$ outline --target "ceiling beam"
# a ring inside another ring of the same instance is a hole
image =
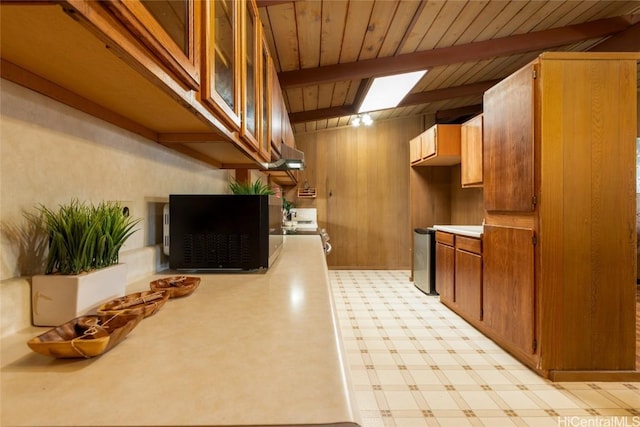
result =
[[[640,51],[640,22],[617,34],[616,34],[590,49],[590,51],[607,52],[635,52]]]
[[[369,78],[365,79],[362,79],[359,86],[353,101],[352,107],[353,105],[354,110],[358,110],[362,104],[373,82],[373,78]]]
[[[477,95],[483,93],[501,80],[491,80],[465,85],[440,89],[407,95],[397,107],[404,107],[445,100],[453,98]],[[307,111],[298,112],[289,114],[289,119],[292,124],[319,120],[323,120],[357,114],[358,103],[353,103],[355,104]]]
[[[461,121],[465,121],[469,118],[477,115],[483,112],[483,104],[478,104],[476,105],[472,105],[466,106],[445,110],[441,110],[437,111],[435,115],[436,123],[440,124],[443,123],[460,123]]]
[[[408,94],[399,104],[398,107],[404,107],[440,101],[453,98],[471,96],[481,94],[502,80],[496,78],[496,80],[484,81],[471,84],[434,90],[425,92],[413,93]]]
[[[308,122],[312,121],[329,119],[339,117],[348,116],[356,114],[356,107],[353,105],[344,105],[342,106],[332,107],[314,110],[297,112],[288,114],[291,124]]]
[[[621,32],[638,22],[640,15],[630,15],[604,19],[552,29],[516,35],[483,41],[388,57],[370,59],[348,63],[330,65],[307,69],[283,72],[278,73],[280,84],[283,89],[380,76],[415,71],[431,67],[518,54],[558,47],[590,39],[607,36]]]
[[[277,5],[285,3],[292,3],[296,1],[297,0],[256,0],[256,4],[258,8],[270,6]]]

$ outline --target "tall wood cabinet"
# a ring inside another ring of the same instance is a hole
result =
[[[635,373],[635,178],[636,101],[637,53],[546,53],[486,92],[484,98],[484,195],[486,218],[483,246],[483,294],[484,314],[481,329],[532,368],[554,380],[603,379]]]

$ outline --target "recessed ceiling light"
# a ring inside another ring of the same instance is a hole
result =
[[[414,72],[394,75],[375,78],[372,83],[364,99],[359,108],[358,113],[381,110],[396,107],[400,102],[426,73],[426,69]]]

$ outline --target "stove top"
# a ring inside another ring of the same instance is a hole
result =
[[[292,208],[290,211],[291,215],[292,227],[297,229],[312,230],[317,230],[318,227],[317,222],[317,208]]]

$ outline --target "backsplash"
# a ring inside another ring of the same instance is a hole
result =
[[[1,79],[0,104],[0,180],[1,184],[0,225],[0,321],[2,337],[30,325],[30,276],[43,272],[44,249],[36,247],[33,231],[25,217],[26,212],[34,213],[39,204],[54,208],[74,198],[94,202],[105,200],[124,202],[134,217],[143,219],[138,230],[127,243],[120,255],[120,261],[129,264],[129,280],[153,273],[165,263],[159,249],[157,207],[173,193],[226,193],[230,172],[215,169],[142,137],[119,128],[10,82]]]

